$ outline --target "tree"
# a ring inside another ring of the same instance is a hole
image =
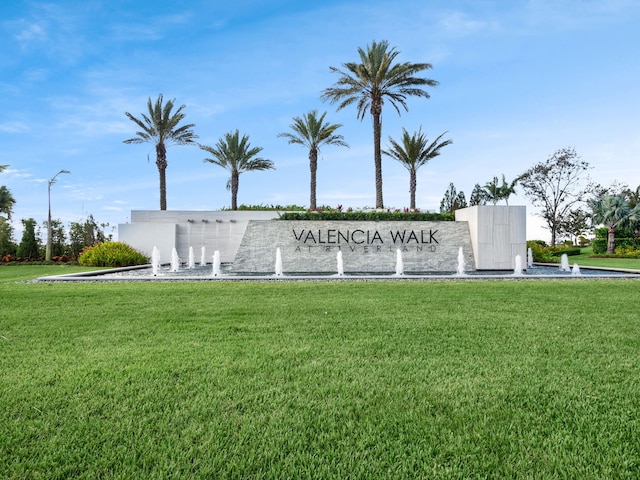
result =
[[[390,149],[382,151],[383,154],[399,162],[409,171],[410,177],[410,183],[409,187],[410,197],[410,209],[416,209],[415,198],[417,186],[417,170],[430,160],[440,155],[440,150],[444,147],[452,143],[451,139],[441,141],[442,137],[448,132],[443,133],[430,143],[425,134],[422,133],[421,129],[411,135],[403,128],[402,137],[400,142],[396,142],[393,138],[389,137]]]
[[[0,259],[6,255],[15,255],[17,247],[12,239],[13,235],[13,229],[11,224],[5,218],[0,216]]]
[[[11,216],[15,202],[15,200],[9,190],[6,186],[0,186],[0,212],[6,215],[8,220],[11,220]]]
[[[166,151],[170,145],[183,145],[194,144],[197,137],[193,131],[194,124],[178,125],[186,116],[182,111],[187,106],[183,105],[173,112],[175,99],[169,100],[163,105],[163,96],[161,93],[153,105],[150,97],[147,101],[148,115],[142,113],[140,120],[128,112],[124,114],[142,130],[136,132],[136,137],[124,141],[125,144],[151,143],[155,145],[156,153],[156,164],[159,172],[160,192],[160,210],[166,210],[166,170],[168,165]]]
[[[294,117],[293,122],[290,126],[293,133],[287,132],[278,134],[278,137],[282,137],[288,139],[288,144],[299,144],[309,149],[308,157],[310,164],[310,210],[316,210],[316,179],[318,155],[321,145],[333,145],[349,147],[342,136],[334,132],[343,125],[339,124],[331,124],[324,121],[326,115],[325,111],[319,118],[317,110],[313,110],[301,117]]]
[[[581,159],[573,148],[564,148],[558,150],[545,161],[536,164],[519,177],[519,183],[522,187],[525,195],[532,201],[533,205],[540,207],[541,211],[538,215],[544,220],[551,233],[551,243],[555,246],[558,227],[566,217],[568,213],[577,203],[582,201],[589,188],[582,186],[584,173],[589,168],[589,163]]]
[[[36,222],[32,217],[28,219],[22,219],[22,223],[24,227],[22,238],[17,250],[17,256],[23,259],[28,260],[34,259],[39,257],[39,240],[35,230]]]
[[[258,171],[274,169],[274,163],[270,160],[259,158],[253,158],[263,150],[262,147],[257,147],[251,148],[248,135],[243,135],[241,139],[237,128],[236,131],[225,134],[224,138],[220,138],[215,147],[200,145],[200,148],[211,154],[214,158],[205,158],[204,161],[220,166],[228,170],[230,174],[230,178],[227,183],[227,189],[231,190],[232,210],[237,210],[237,197],[239,185],[239,177],[241,173],[249,171]]]
[[[635,190],[632,190],[628,187],[624,189],[622,193],[624,194],[628,201],[631,208],[633,208],[637,205],[640,204],[640,185],[638,186],[637,186]]]
[[[382,108],[386,99],[400,115],[400,107],[408,111],[406,100],[408,96],[430,97],[423,87],[427,86],[434,87],[439,83],[435,80],[414,76],[419,72],[433,68],[429,63],[394,63],[399,52],[389,46],[387,41],[373,42],[366,49],[358,48],[360,62],[350,62],[342,64],[344,71],[335,67],[330,67],[330,71],[340,76],[335,85],[324,90],[321,97],[323,101],[328,100],[331,104],[338,103],[337,110],[356,103],[358,119],[363,120],[367,112],[371,114],[373,122],[374,156],[376,196],[376,208],[383,209],[381,140],[382,130],[381,120]]]
[[[455,210],[467,207],[466,199],[463,191],[457,192],[457,191],[453,183],[451,182],[441,201],[440,206],[440,213],[454,213]]]
[[[72,257],[77,258],[85,247],[88,247],[100,243],[105,242],[107,239],[100,227],[94,218],[91,213],[84,222],[70,222],[69,237],[69,255]]]
[[[486,199],[486,193],[484,189],[479,185],[481,184],[476,183],[472,191],[471,196],[469,202],[469,206],[485,205],[487,200]]]
[[[588,213],[581,208],[577,208],[570,211],[564,220],[558,225],[558,236],[562,238],[565,236],[571,240],[572,244],[576,244],[579,237],[583,235],[590,230],[589,219]]]
[[[485,184],[483,197],[486,201],[490,201],[494,206],[503,199],[508,207],[508,198],[515,193],[515,187],[520,178],[516,179],[510,183],[506,182],[504,173],[502,176],[502,183],[500,184],[497,177],[493,177],[492,181]]]
[[[64,227],[62,223],[59,219],[51,219],[51,228],[49,228],[48,220],[43,223],[45,227],[51,236],[50,258],[47,260],[51,260],[51,257],[59,257],[65,255],[66,243],[66,236]]]
[[[605,195],[595,200],[589,202],[592,212],[592,221],[594,225],[602,224],[608,229],[607,250],[607,254],[613,254],[615,251],[615,234],[618,228],[623,228],[637,224],[640,220],[640,206],[636,206],[631,208],[628,201],[622,193],[617,195]]]

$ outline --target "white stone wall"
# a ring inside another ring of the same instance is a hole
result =
[[[519,254],[525,267],[527,257],[526,248],[526,206],[511,206],[483,205],[460,209],[455,212],[456,221],[468,221],[475,261],[476,270],[513,270],[515,266],[515,256]]]
[[[283,272],[288,273],[337,273],[337,252],[342,254],[345,273],[392,273],[396,271],[398,249],[406,273],[444,272],[455,273],[458,265],[458,254],[461,247],[468,270],[473,270],[473,255],[467,222],[436,221],[251,221],[233,263],[232,271],[239,273],[274,273],[277,248],[281,251]]]
[[[214,250],[220,251],[221,262],[232,262],[237,251],[249,221],[254,220],[270,220],[278,217],[279,213],[275,211],[185,211],[133,210],[131,214],[131,224],[122,224],[118,226],[118,239],[140,250],[150,257],[154,245],[160,250],[163,264],[170,261],[172,248],[176,248],[182,261],[186,262],[188,258],[189,246],[193,246],[196,262],[201,258],[201,246],[205,247],[207,262],[211,262]]]
[[[220,251],[222,262],[229,263],[233,262],[243,239],[248,223],[253,220],[270,220],[278,217],[280,212],[272,211],[182,211],[136,210],[131,212],[131,223],[119,225],[118,239],[151,256],[154,245],[160,250],[163,264],[170,261],[172,248],[176,248],[182,261],[187,262],[189,246],[193,247],[196,260],[200,260],[201,246],[205,246],[207,262],[211,262],[214,250]],[[514,270],[516,254],[521,256],[523,266],[526,265],[526,206],[498,206],[486,205],[470,207],[456,211],[456,221],[468,224],[472,252],[465,250],[468,268],[475,262],[475,270]],[[268,251],[270,265],[273,253]]]

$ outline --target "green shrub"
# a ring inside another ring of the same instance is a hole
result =
[[[615,250],[617,254],[619,248],[627,250],[640,250],[640,238],[633,237],[631,238],[619,238],[615,237]],[[594,239],[592,243],[593,247],[593,255],[602,255],[606,254],[607,250],[607,238],[606,236],[603,238],[598,238]]]
[[[592,242],[593,255],[597,255],[606,254],[607,248],[607,238],[596,237]]]
[[[550,247],[553,254],[555,256],[559,257],[566,253],[567,256],[571,256],[580,255],[581,251],[582,250],[578,247],[572,247],[568,248],[563,246],[559,247]]]
[[[121,242],[104,242],[85,248],[78,258],[79,264],[83,266],[95,266],[118,267],[140,265],[148,263],[148,257],[126,244]]]
[[[276,204],[266,205],[262,204],[256,205],[248,205],[242,204],[238,206],[237,210],[242,211],[296,211],[305,210],[305,207],[296,205],[295,204],[289,205],[282,205]],[[227,211],[231,210],[227,207],[224,207],[220,210]]]
[[[533,260],[534,262],[549,263],[556,263],[558,260],[551,251],[549,246],[548,248],[545,243],[546,242],[533,240],[534,241],[527,241],[527,247],[531,248]]]
[[[328,211],[317,211],[287,212],[282,214],[279,218],[281,220],[314,220],[325,221],[329,220],[346,221],[453,221],[455,218],[453,214],[449,213],[444,214],[428,212],[383,211],[349,211],[332,210]]]
[[[568,256],[580,255],[581,251],[580,247],[574,247],[568,248],[564,246],[547,246],[544,241],[534,240],[527,241],[527,247],[531,249],[534,262],[551,263],[558,263],[560,258],[564,253]]]

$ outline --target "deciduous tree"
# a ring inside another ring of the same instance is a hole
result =
[[[536,164],[520,176],[519,184],[522,186],[524,193],[534,205],[540,208],[539,216],[544,220],[551,234],[551,244],[556,245],[558,227],[575,205],[582,201],[589,188],[585,183],[586,172],[590,167],[588,162],[581,159],[574,148],[562,148],[553,153],[547,160]]]

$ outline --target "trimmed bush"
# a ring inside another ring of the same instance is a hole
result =
[[[311,220],[326,221],[330,220],[347,221],[453,221],[455,218],[454,214],[448,213],[444,214],[425,212],[383,211],[346,211],[333,210],[329,211],[317,211],[287,212],[282,214],[279,218],[281,220]]]
[[[580,255],[582,250],[578,247],[572,247],[568,248],[564,247],[560,247],[552,250],[554,256],[561,256],[565,253],[567,256],[571,256]]]
[[[126,266],[140,265],[148,263],[148,257],[123,242],[104,242],[85,248],[78,258],[79,265],[85,266],[123,267]]]
[[[618,251],[618,249],[629,250],[640,250],[640,238],[620,238],[616,237],[615,240],[616,254]],[[606,254],[608,241],[606,236],[603,238],[598,238],[594,239],[592,243],[594,255],[602,255]]]

